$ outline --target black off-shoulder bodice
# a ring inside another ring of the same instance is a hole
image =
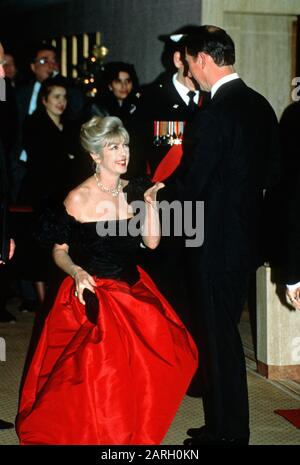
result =
[[[67,213],[64,205],[46,208],[39,219],[38,236],[39,241],[45,245],[61,244],[65,243],[69,245],[69,253],[73,261],[91,274],[99,277],[123,280],[131,284],[137,281],[139,277],[136,265],[137,261],[137,255],[141,247],[142,240],[140,230],[141,224],[136,224],[140,234],[134,235],[130,234],[132,228],[130,226],[132,220],[136,223],[136,218],[82,223]],[[123,190],[127,195],[128,204],[136,200],[143,200],[143,195],[146,189],[152,185],[149,178],[138,178],[131,181]]]

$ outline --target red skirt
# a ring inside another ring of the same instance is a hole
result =
[[[197,349],[189,333],[174,311],[145,272],[139,268],[140,280],[131,287],[126,283],[109,279],[95,278],[97,283],[96,293],[100,303],[100,312],[97,324],[93,325],[86,317],[85,308],[74,296],[74,282],[69,276],[62,284],[54,305],[47,319],[21,393],[17,425],[17,433],[22,445],[45,444],[51,445],[60,444],[144,445],[160,444],[166,433],[177,411],[197,367]]]

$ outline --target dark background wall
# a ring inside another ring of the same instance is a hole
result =
[[[0,12],[1,24],[0,35],[5,45],[15,51],[21,67],[25,66],[29,57],[29,51],[34,43],[51,37],[99,31],[101,32],[102,42],[110,51],[106,61],[119,60],[131,62],[135,65],[141,83],[151,82],[163,69],[160,60],[163,44],[158,39],[158,35],[171,32],[186,24],[201,24],[201,0],[67,0],[63,1],[55,0],[26,0],[22,1],[10,0],[0,0]]]

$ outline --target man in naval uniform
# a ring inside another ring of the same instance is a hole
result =
[[[191,30],[198,29],[198,26],[186,26],[169,35],[164,35],[159,37],[165,44],[162,59],[168,69],[153,82],[142,89],[141,116],[144,122],[144,148],[148,163],[148,167],[153,181],[164,181],[173,173],[181,161],[183,133],[187,123],[192,119],[194,114],[201,110],[210,99],[208,93],[202,92],[196,82],[187,75],[187,69],[184,59],[184,49],[180,42],[184,34]],[[173,306],[188,328],[191,324],[185,280],[184,249],[184,242],[182,237],[174,235],[174,231],[171,223],[170,236],[163,236],[159,247],[154,251],[145,251],[140,264],[150,273],[158,287]]]
[[[146,154],[151,175],[153,176],[160,163],[165,157],[173,146],[181,145],[185,123],[191,119],[195,111],[204,106],[210,100],[209,93],[201,91],[198,85],[192,78],[188,77],[184,57],[184,49],[181,43],[182,35],[198,29],[198,26],[186,26],[179,29],[172,34],[158,36],[165,44],[162,56],[162,61],[167,70],[159,76],[153,83],[145,86],[142,90],[142,99],[140,111],[141,117],[144,121],[147,128],[146,147]],[[172,158],[171,156],[167,173],[163,173],[163,177],[169,175],[176,167],[181,158],[175,155],[176,160],[173,167]]]

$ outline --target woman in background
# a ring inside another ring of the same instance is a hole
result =
[[[63,117],[67,106],[67,92],[65,80],[59,76],[53,78],[49,78],[42,83],[37,110],[25,120],[24,129],[24,147],[28,155],[28,168],[19,197],[21,202],[38,207],[52,199],[62,200],[66,194],[78,181],[74,179],[76,159],[75,154],[79,149],[74,143],[76,136],[76,129]]]
[[[121,119],[130,136],[130,140],[131,160],[126,175],[128,180],[136,177],[145,175],[147,170],[147,165],[143,137],[143,123],[140,116],[138,116],[139,111],[141,94],[139,90],[139,84],[137,75],[134,67],[132,64],[121,62],[110,62],[105,65],[105,69],[96,96],[89,105],[86,120],[95,115],[100,116],[116,116]]]
[[[138,79],[133,65],[122,62],[112,62],[106,64],[102,79],[96,96],[93,104],[91,110],[95,115],[104,116],[111,115],[119,117],[124,123],[133,116],[137,108],[140,96]]]
[[[64,79],[58,76],[43,81],[39,95],[39,103],[36,111],[25,120],[23,133],[24,141],[24,147],[28,155],[27,170],[19,193],[18,204],[29,206],[33,208],[33,214],[25,213],[20,235],[16,239],[18,246],[17,260],[20,276],[35,283],[39,302],[44,302],[46,288],[45,283],[48,279],[51,260],[49,255],[48,260],[42,249],[36,247],[33,237],[33,230],[36,216],[51,202],[62,201],[70,189],[78,183],[80,174],[77,155],[79,143],[78,131],[69,123],[63,117],[67,104],[67,91]]]

